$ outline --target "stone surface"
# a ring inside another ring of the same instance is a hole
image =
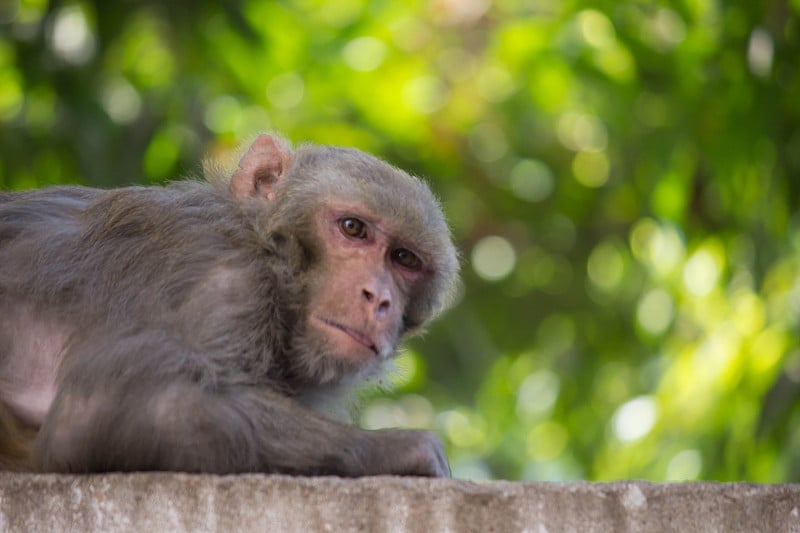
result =
[[[527,531],[535,533],[576,532],[800,532],[800,485],[768,485],[707,483],[657,484],[642,482],[592,483],[474,483],[460,481],[383,477],[350,480],[335,478],[297,478],[261,475],[217,476],[160,473],[72,476],[0,473],[0,531],[74,531],[78,532],[161,531],[320,531],[497,532]]]

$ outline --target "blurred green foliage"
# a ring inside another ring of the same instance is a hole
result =
[[[356,146],[430,179],[447,211],[464,258],[464,293],[457,306],[399,359],[393,393],[369,397],[360,419],[365,426],[434,427],[445,439],[456,476],[473,478],[550,479],[750,480],[766,482],[800,480],[800,346],[797,335],[800,304],[800,0],[736,2],[705,0],[610,2],[538,0],[322,1],[197,0],[193,2],[4,0],[0,5],[0,186],[7,190],[74,182],[106,187],[165,180],[201,170],[202,155],[223,155],[259,130],[277,129],[293,139]]]

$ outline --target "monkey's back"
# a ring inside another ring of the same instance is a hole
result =
[[[97,323],[124,324],[134,320],[177,330],[176,334],[208,341],[217,336],[221,342],[238,333],[228,326],[229,316],[243,329],[249,327],[248,317],[261,322],[265,307],[275,300],[276,283],[269,280],[273,269],[281,267],[276,257],[267,262],[268,246],[236,203],[231,202],[225,190],[203,181],[185,180],[162,186],[101,190],[82,187],[60,187],[4,194],[0,197],[0,312],[11,313],[22,304],[39,316],[45,316],[77,328],[91,327]],[[0,313],[0,358],[3,350],[2,317]]]
[[[138,187],[104,190],[76,187],[60,187],[0,195],[0,398],[19,419],[37,426],[52,401],[55,372],[65,350],[88,331],[108,331],[113,338],[143,331],[160,331],[161,337],[206,347],[210,355],[196,365],[215,367],[218,359],[242,359],[241,365],[228,365],[234,373],[239,366],[268,364],[265,341],[256,354],[251,346],[243,347],[241,339],[260,334],[254,326],[275,297],[263,292],[276,284],[258,283],[260,277],[269,275],[256,259],[264,253],[253,230],[220,191],[205,182],[185,181],[162,187]],[[103,336],[93,335],[93,342],[100,344]],[[22,409],[31,405],[41,405],[41,409]]]
[[[38,300],[54,309],[80,299],[81,310],[107,304],[108,298],[135,297],[147,291],[150,279],[173,281],[166,273],[180,268],[185,278],[192,263],[208,265],[208,257],[226,247],[226,231],[236,234],[228,207],[209,185],[202,183],[184,183],[166,187],[134,187],[108,191],[81,187],[59,187],[15,193],[4,193],[0,200],[0,298],[24,294],[28,300]],[[159,291],[167,287],[151,287]]]
[[[70,332],[60,317],[58,283],[69,284],[60,269],[64,270],[65,258],[62,254],[71,248],[80,232],[79,215],[103,192],[81,187],[60,187],[49,189],[0,194],[0,400],[8,406],[17,419],[34,426],[40,421],[54,392],[51,385],[54,378],[55,361]],[[14,429],[9,417],[2,425],[1,438],[5,446],[17,441],[21,434]]]

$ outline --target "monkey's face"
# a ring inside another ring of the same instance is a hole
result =
[[[308,335],[319,343],[326,355],[359,367],[364,366],[375,360],[384,360],[394,355],[402,333],[404,313],[415,290],[430,275],[423,255],[412,243],[400,241],[392,227],[385,219],[361,206],[338,202],[319,209],[314,226],[321,253],[311,287],[308,321]]]

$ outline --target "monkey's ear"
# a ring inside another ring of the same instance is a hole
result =
[[[272,201],[275,197],[274,186],[287,171],[292,161],[292,152],[282,139],[269,135],[261,134],[251,145],[241,159],[230,181],[229,190],[233,196],[238,198],[257,197]]]

